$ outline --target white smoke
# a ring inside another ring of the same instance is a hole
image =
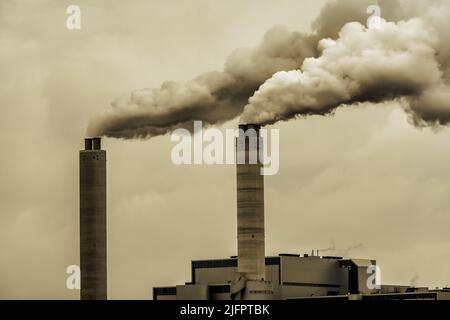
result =
[[[242,48],[235,51],[227,60],[223,71],[215,71],[203,74],[186,83],[180,83],[172,81],[166,81],[159,88],[143,89],[132,92],[129,96],[118,99],[112,103],[112,107],[103,114],[93,119],[88,127],[88,135],[101,135],[124,138],[146,138],[167,133],[176,128],[181,127],[190,129],[193,121],[200,120],[207,124],[216,124],[235,118],[240,115],[249,98],[262,83],[277,71],[300,67],[305,57],[316,55],[317,42],[312,36],[290,31],[283,27],[277,26],[267,32],[260,45],[252,49]]]
[[[381,21],[379,29],[369,29],[359,23],[348,23],[341,31],[337,40],[327,39],[321,40],[318,45],[321,55],[317,58],[307,58],[299,70],[277,72],[263,84],[250,100],[241,117],[242,121],[261,124],[268,124],[292,118],[298,115],[319,114],[328,114],[341,105],[367,101],[378,102],[388,99],[407,98],[411,105],[409,111],[418,120],[446,124],[450,118],[450,100],[446,99],[449,91],[437,58],[440,42],[435,31],[421,19],[417,18],[404,22],[391,22]]]
[[[218,124],[241,116],[241,122],[267,124],[311,114],[327,115],[341,105],[356,105],[360,102],[377,102],[396,99],[401,101],[412,122],[417,126],[432,125],[446,125],[450,120],[450,60],[450,32],[446,25],[450,12],[450,6],[447,0],[378,0],[382,17],[379,29],[366,28],[368,6],[375,3],[371,0],[340,0],[328,2],[312,25],[314,31],[310,34],[289,31],[282,27],[276,27],[268,31],[260,45],[252,49],[245,48],[236,50],[227,60],[223,71],[215,71],[203,74],[186,83],[167,81],[158,88],[137,90],[113,103],[111,108],[92,120],[88,129],[88,134],[125,138],[146,138],[167,133],[178,127],[191,128],[194,120],[201,120],[208,125]]]
[[[434,2],[423,17],[414,18],[406,21],[392,22],[381,20],[379,27],[370,29],[358,22],[347,23],[342,29],[337,40],[323,39],[318,43],[319,57],[305,59],[301,68],[295,70],[278,72],[265,82],[250,99],[241,116],[241,122],[269,124],[303,115],[316,114],[323,115],[331,113],[340,105],[354,105],[360,102],[378,102],[386,100],[401,99],[407,103],[402,103],[415,125],[447,125],[450,120],[449,56],[447,28],[443,28],[442,19],[446,18],[450,12],[448,5],[441,2]]]

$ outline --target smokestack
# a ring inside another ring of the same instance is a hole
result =
[[[237,164],[236,168],[237,176],[237,223],[238,245],[238,273],[243,274],[248,280],[260,280],[265,278],[265,257],[264,212],[264,177],[261,173],[262,164],[259,158],[259,152],[262,148],[262,139],[259,125],[246,124],[244,125],[239,125],[239,136],[236,141],[237,159]]]
[[[80,150],[80,258],[81,280],[81,300],[107,300],[107,231],[106,208],[106,151],[101,149],[101,138],[85,138],[85,150]]]

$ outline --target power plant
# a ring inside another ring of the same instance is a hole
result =
[[[227,259],[199,260],[191,261],[191,281],[182,285],[153,288],[153,300],[251,300],[298,299],[367,300],[450,300],[450,288],[432,290],[410,286],[382,285],[378,280],[376,261],[369,259],[353,259],[315,254],[283,254],[265,257],[264,194],[264,178],[261,158],[263,143],[259,125],[246,124],[239,126],[239,133],[236,143],[237,255]],[[80,151],[80,253],[81,275],[81,300],[107,299],[107,265],[106,261],[107,243],[106,204],[106,151],[101,150],[101,138],[86,138],[85,143],[85,150]]]
[[[106,187],[106,151],[101,149],[101,138],[85,138],[85,149],[80,151],[79,159],[80,169],[80,259],[81,281],[81,291],[80,296],[81,300],[107,300],[107,234]]]

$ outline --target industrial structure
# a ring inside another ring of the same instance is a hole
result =
[[[282,254],[270,257],[265,257],[264,196],[264,182],[262,156],[263,141],[260,132],[260,125],[239,125],[239,134],[236,141],[237,231],[237,256],[226,259],[192,261],[191,280],[183,285],[153,288],[153,300],[250,300],[297,299],[370,300],[410,300],[415,299],[450,300],[450,288],[432,290],[407,286],[382,285],[378,283],[376,261],[367,259],[344,259],[343,257],[319,256],[319,252],[310,254]],[[107,300],[107,228],[106,205],[106,151],[101,149],[101,138],[85,138],[85,149],[80,151],[80,240],[81,300]]]
[[[310,255],[280,254],[279,256],[265,257],[265,264],[266,280],[273,285],[273,294],[272,298],[277,300],[285,299],[358,300],[450,300],[450,288],[432,290],[408,286],[388,285],[382,285],[371,287],[367,284],[374,284],[371,278],[373,272],[370,268],[376,264],[375,260],[361,259],[344,259],[340,257]],[[153,288],[153,300],[233,300],[233,288],[235,276],[238,269],[238,260],[235,256],[228,259],[191,261],[192,270],[191,281],[182,285]],[[256,296],[259,300],[262,296]]]
[[[101,149],[101,138],[85,138],[85,149],[80,151],[79,159],[80,169],[80,257],[81,283],[81,289],[80,298],[83,300],[107,300],[107,227],[106,204],[106,151]]]
[[[273,290],[271,282],[266,280],[265,255],[264,201],[264,176],[261,171],[263,167],[260,155],[262,154],[263,142],[260,132],[260,126],[256,125],[239,125],[239,134],[236,140],[236,164],[237,206],[237,249],[238,253],[237,264],[237,271],[231,290],[234,299],[271,299],[273,295]]]
[[[257,300],[280,299],[332,299],[353,300],[382,299],[380,300],[441,299],[450,300],[450,289],[434,290],[404,286],[381,285],[378,281],[376,261],[365,259],[344,259],[340,257],[325,256],[321,257],[317,254],[282,254],[272,257],[265,257],[264,206],[264,177],[261,172],[262,166],[261,158],[263,143],[260,133],[260,126],[248,124],[239,126],[239,135],[236,141],[237,209],[237,248],[238,256],[227,259],[191,261],[191,281],[182,285],[153,288],[153,300]]]

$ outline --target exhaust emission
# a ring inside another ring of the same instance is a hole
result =
[[[143,139],[165,134],[177,128],[193,129],[193,120],[200,120],[209,125],[219,124],[241,116],[241,123],[269,124],[302,116],[315,115],[332,115],[334,110],[341,106],[357,106],[361,103],[397,100],[408,114],[412,123],[418,127],[447,125],[450,121],[450,45],[447,18],[450,14],[450,5],[447,1],[429,0],[411,2],[394,0],[378,0],[382,18],[377,28],[372,28],[368,22],[367,8],[375,3],[371,0],[341,0],[328,2],[312,25],[313,32],[309,34],[291,31],[279,26],[268,31],[260,45],[252,49],[238,49],[227,59],[223,71],[215,71],[202,74],[187,83],[167,81],[157,88],[133,91],[130,95],[116,100],[108,110],[91,121],[88,128],[89,135],[114,137],[128,139],[138,138]]]

